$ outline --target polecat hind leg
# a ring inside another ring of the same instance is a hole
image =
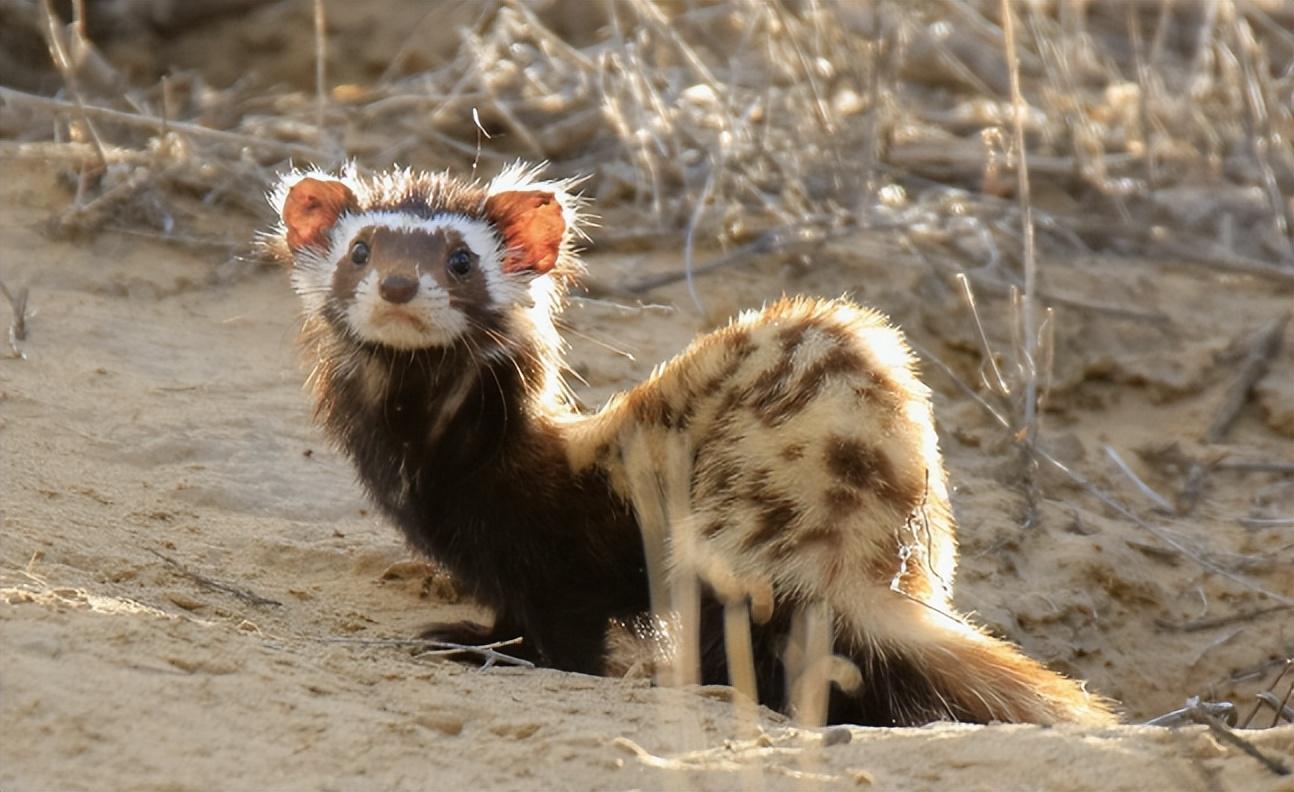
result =
[[[892,717],[894,725],[919,725],[938,719],[985,723],[993,721],[1042,724],[1073,723],[1088,726],[1106,726],[1118,722],[1107,699],[1087,692],[1082,685],[1044,667],[1010,643],[991,636],[952,611],[943,611],[913,600],[905,600],[868,619],[859,629],[837,636],[837,652],[853,659],[861,672],[861,688],[851,697],[833,696],[832,718],[870,722]]]

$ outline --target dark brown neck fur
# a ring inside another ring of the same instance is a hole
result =
[[[472,597],[496,610],[496,629],[516,629],[541,663],[595,674],[601,668],[606,620],[645,611],[647,590],[641,544],[633,517],[599,473],[573,474],[566,461],[564,441],[557,428],[531,408],[544,375],[537,355],[518,354],[497,360],[484,359],[463,348],[430,349],[411,352],[359,344],[343,336],[338,323],[306,332],[307,346],[314,337],[320,366],[314,374],[319,416],[329,433],[353,457],[360,479],[372,498],[399,525],[413,546],[449,567]]]

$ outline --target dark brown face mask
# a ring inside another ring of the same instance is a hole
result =
[[[431,231],[394,229],[382,226],[366,226],[355,235],[342,259],[336,263],[332,286],[334,295],[343,301],[353,298],[359,283],[371,273],[376,272],[379,294],[384,301],[396,305],[408,303],[417,296],[423,275],[428,276],[449,295],[451,307],[470,312],[489,303],[489,295],[477,252],[468,247],[458,231],[446,228]]]
[[[504,243],[503,271],[510,273],[545,274],[557,266],[568,231],[566,212],[558,195],[547,189],[505,191],[481,196],[481,203],[471,207],[471,201],[457,209],[445,207],[441,211],[458,212],[471,219],[482,220],[493,228]],[[287,246],[294,254],[305,248],[326,246],[329,234],[342,216],[364,211],[399,210],[399,206],[362,205],[350,187],[342,181],[325,178],[305,177],[293,184],[284,197],[281,212]],[[415,211],[420,220],[436,215],[434,210],[430,215]],[[445,239],[441,242],[448,247],[453,240]]]

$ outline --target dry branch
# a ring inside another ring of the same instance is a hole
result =
[[[1166,531],[1145,521],[1117,499],[1100,489],[1041,447],[1035,445],[1031,450],[1031,454],[1040,461],[1048,464],[1100,502],[1153,536],[1162,543],[1189,558],[1204,569],[1228,579],[1246,589],[1288,607],[1294,607],[1294,599],[1265,588],[1243,576],[1228,570],[1207,558],[1205,554],[1186,544]],[[931,362],[947,376],[956,387],[978,404],[1005,429],[1011,430],[1010,422],[978,393],[959,378],[950,366],[941,359],[915,342],[910,343],[921,357]]]
[[[1253,743],[1237,734],[1208,711],[1197,700],[1187,703],[1192,719],[1207,726],[1219,739],[1241,750],[1258,761],[1272,773],[1279,776],[1288,776],[1294,772],[1284,760],[1268,756],[1257,748]]]
[[[75,103],[40,96],[0,86],[0,98],[5,102],[60,114],[74,109],[92,118],[97,118],[135,128],[145,129],[160,133],[167,129],[195,138],[245,148],[257,149],[287,157],[297,157],[314,162],[326,163],[329,159],[326,153],[313,147],[228,131],[209,128],[191,123],[152,117],[91,105],[79,107]]]
[[[1249,473],[1263,473],[1294,474],[1294,463],[1253,461],[1224,461],[1218,462],[1215,467],[1219,470],[1228,470]]]
[[[325,126],[325,115],[327,103],[326,61],[327,47],[325,6],[323,0],[314,0],[313,12],[314,24],[316,99],[316,115],[315,122],[320,143],[323,144],[326,139]]]
[[[41,0],[40,6],[44,22],[43,30],[52,59],[62,76],[69,92],[73,97],[76,110],[98,154],[100,168],[106,167],[106,160],[103,153],[104,145],[97,130],[88,116],[86,107],[79,87],[75,69],[71,63],[62,39],[62,33],[59,28],[58,20],[51,7],[50,0]],[[72,31],[79,31],[79,26],[73,26]]]
[[[4,283],[0,280],[0,293],[6,298],[11,310],[11,321],[8,331],[8,343],[13,357],[20,359],[25,359],[25,355],[18,346],[18,341],[27,339],[27,306],[29,291],[28,287],[22,287],[15,293],[11,293]]]
[[[1222,405],[1206,433],[1207,442],[1216,443],[1223,439],[1239,415],[1253,388],[1266,372],[1272,359],[1278,354],[1282,343],[1284,331],[1292,316],[1288,313],[1267,323],[1255,334],[1253,344],[1241,367],[1240,373],[1229,390]]]
[[[1285,677],[1294,667],[1294,658],[1288,658],[1284,660],[1275,662],[1283,666],[1265,692],[1270,695]],[[1240,724],[1240,728],[1247,728],[1254,718],[1258,714],[1265,702],[1270,706],[1270,702],[1266,702],[1263,696],[1259,693],[1259,701],[1255,704],[1248,717]],[[1275,708],[1276,716],[1272,723],[1273,727],[1279,723],[1279,719],[1284,713],[1285,705],[1294,694],[1294,681],[1292,681],[1288,692],[1280,707]],[[1294,717],[1290,720],[1294,723]]]
[[[181,574],[208,588],[230,594],[252,605],[263,606],[282,607],[282,602],[261,596],[247,589],[217,580],[203,575],[193,571],[175,559],[158,551],[148,548],[148,552],[161,559]]]
[[[1156,619],[1156,624],[1161,628],[1184,632],[1197,632],[1254,620],[1265,616],[1290,610],[1294,605],[1282,604],[1269,607],[1242,612],[1225,616],[1206,619],[1199,619],[1179,624],[1160,619]]]
[[[819,219],[810,219],[767,231],[754,241],[740,246],[705,263],[691,268],[690,277],[694,278],[732,266],[757,262],[764,256],[774,253],[786,253],[820,245],[831,239],[845,236],[858,230],[853,228],[823,229]],[[631,294],[640,294],[667,285],[689,279],[689,271],[685,269],[643,278],[624,287],[625,291]]]
[[[1039,327],[1036,312],[1037,271],[1033,214],[1024,128],[1026,108],[1020,84],[1020,71],[1017,57],[1014,16],[1010,0],[1001,0],[1000,8],[1003,31],[1003,43],[1010,82],[1015,161],[1017,177],[1017,197],[1020,205],[1023,246],[1024,287],[1022,301],[1022,345],[1017,358],[1024,371],[1024,388],[1021,427],[1024,432],[1024,445],[1029,448],[1037,442],[1038,376],[1037,356],[1039,352],[1038,335]]]
[[[427,639],[380,638],[374,639],[343,637],[318,637],[319,642],[363,646],[415,647],[425,650],[417,653],[414,657],[447,656],[459,654],[472,654],[481,656],[485,661],[480,670],[485,670],[499,663],[533,669],[535,665],[530,661],[503,653],[496,650],[520,644],[524,641],[521,637],[479,645],[471,645]]]
[[[1267,706],[1273,710],[1275,716],[1272,724],[1273,728],[1283,719],[1294,723],[1294,709],[1287,704],[1294,692],[1294,685],[1292,685],[1289,693],[1282,700],[1272,693],[1265,691],[1256,695],[1260,703]]]
[[[1134,485],[1144,495],[1156,505],[1157,509],[1167,514],[1174,514],[1176,510],[1171,503],[1142,480],[1111,445],[1104,445],[1104,451],[1117,467]]]

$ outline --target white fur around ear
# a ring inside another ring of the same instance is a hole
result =
[[[583,182],[585,177],[565,179],[543,179],[539,178],[547,163],[532,165],[518,161],[507,166],[494,178],[490,181],[486,189],[487,194],[492,196],[496,194],[511,191],[541,191],[553,194],[562,210],[562,217],[569,235],[587,238],[581,227],[587,219],[584,210],[587,201],[573,191]]]
[[[542,274],[555,268],[568,273],[576,270],[575,245],[577,240],[586,237],[581,227],[585,219],[583,212],[584,201],[573,192],[580,179],[539,179],[544,165],[530,166],[519,161],[508,166],[487,185],[486,213],[504,238],[509,253],[504,269],[514,272],[528,271]]]
[[[356,196],[366,192],[358,175],[357,167],[353,161],[348,161],[337,174],[315,168],[303,169],[294,169],[281,175],[265,198],[278,216],[282,218],[285,202],[292,188],[303,179],[310,178],[326,181],[338,181],[345,184]]]

